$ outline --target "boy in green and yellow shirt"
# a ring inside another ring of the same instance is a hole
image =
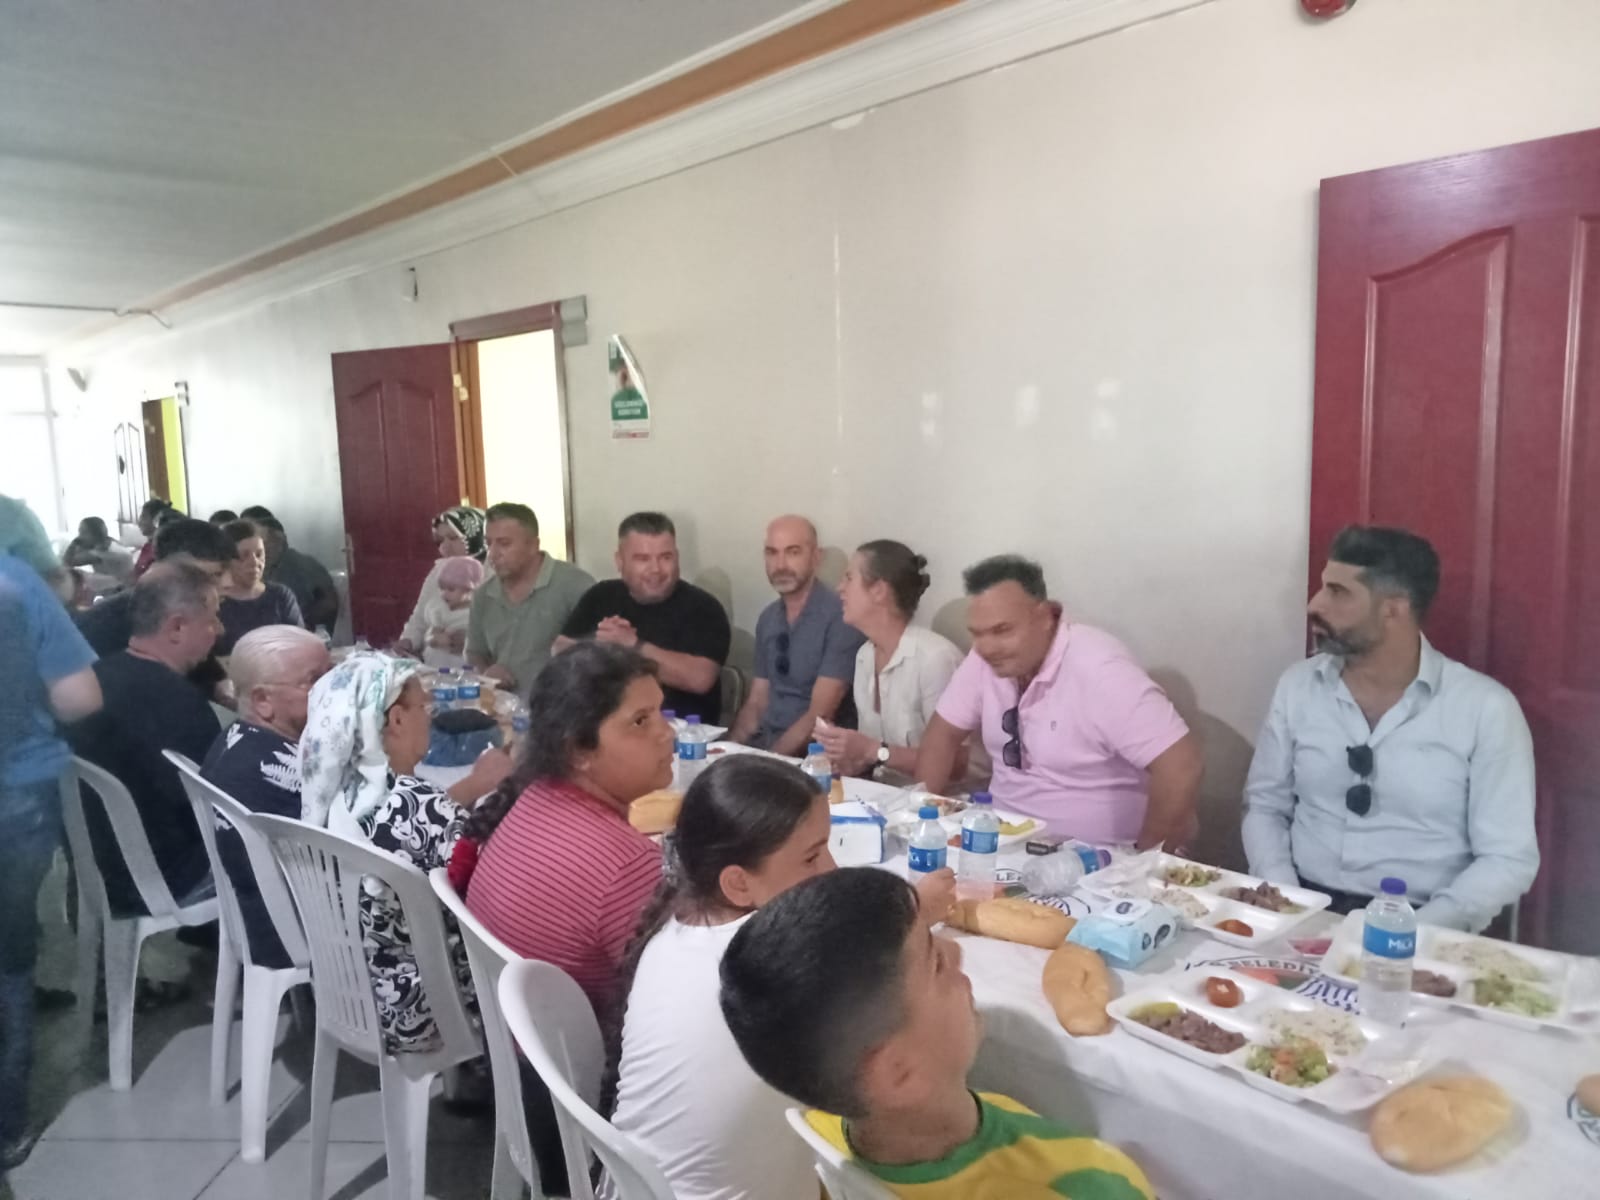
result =
[[[755,1072],[776,1089],[811,1107],[809,1123],[897,1195],[912,1200],[1155,1200],[1141,1170],[1123,1152],[1102,1141],[1065,1130],[1004,1096],[971,1093],[965,1081],[981,1041],[981,1026],[956,942],[935,934],[919,916],[916,894],[904,881],[880,869],[843,869],[807,880],[757,911],[730,943],[721,967],[723,1012],[739,1048]]]

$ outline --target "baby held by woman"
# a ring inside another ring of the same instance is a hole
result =
[[[454,557],[445,561],[439,572],[437,593],[426,601],[423,613],[426,626],[426,639],[422,655],[424,663],[436,667],[461,668],[466,663],[464,654],[472,595],[483,578],[484,569],[481,563],[470,557]]]

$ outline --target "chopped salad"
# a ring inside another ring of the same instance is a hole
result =
[[[1253,1045],[1246,1060],[1246,1068],[1281,1084],[1292,1087],[1310,1087],[1328,1080],[1337,1070],[1321,1047],[1314,1042],[1299,1037],[1287,1037],[1274,1045]]]
[[[1474,981],[1474,998],[1478,1004],[1537,1018],[1549,1016],[1555,1013],[1558,1007],[1554,999],[1546,992],[1528,983],[1512,979],[1501,973],[1491,971]]]
[[[1167,867],[1162,873],[1161,877],[1164,882],[1172,886],[1196,888],[1209,885],[1221,877],[1219,871],[1195,864],[1174,864]]]

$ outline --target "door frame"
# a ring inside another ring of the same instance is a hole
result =
[[[565,523],[562,533],[567,561],[576,562],[575,529],[567,394],[560,303],[554,301],[450,322],[457,420],[458,452],[463,490],[472,503],[483,509],[489,504],[486,488],[478,350],[479,342],[527,333],[551,331],[554,337],[554,354]]]

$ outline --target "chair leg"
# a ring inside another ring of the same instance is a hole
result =
[[[387,1194],[390,1200],[423,1200],[424,1194],[429,1100],[434,1076],[430,1075],[417,1079],[408,1078],[395,1060],[387,1056],[380,1061],[380,1081],[388,1172]]]
[[[104,921],[103,936],[105,951],[105,982],[107,1006],[110,1087],[114,1091],[130,1090],[132,1077],[132,1032],[139,954],[142,942],[135,919],[124,921],[109,919]]]
[[[308,1200],[324,1200],[327,1156],[331,1121],[331,1112],[338,1059],[340,1052],[337,1042],[320,1028],[316,1033],[310,1094],[311,1186]]]
[[[76,987],[77,996],[75,1018],[80,1046],[87,1046],[91,1040],[100,974],[102,947],[100,923],[80,893],[78,909]]]
[[[210,1098],[212,1105],[220,1107],[225,1103],[231,1036],[241,968],[227,935],[224,931],[219,940],[213,1011],[210,1071]]]
[[[241,1158],[245,1163],[258,1163],[264,1160],[270,1079],[276,1044],[277,1021],[285,989],[277,972],[257,967],[245,967],[244,972],[244,1001],[241,1043]]]
[[[501,1133],[496,1138],[490,1193],[490,1200],[524,1200],[526,1184],[512,1157],[508,1139]],[[542,1200],[541,1196],[534,1200]]]

